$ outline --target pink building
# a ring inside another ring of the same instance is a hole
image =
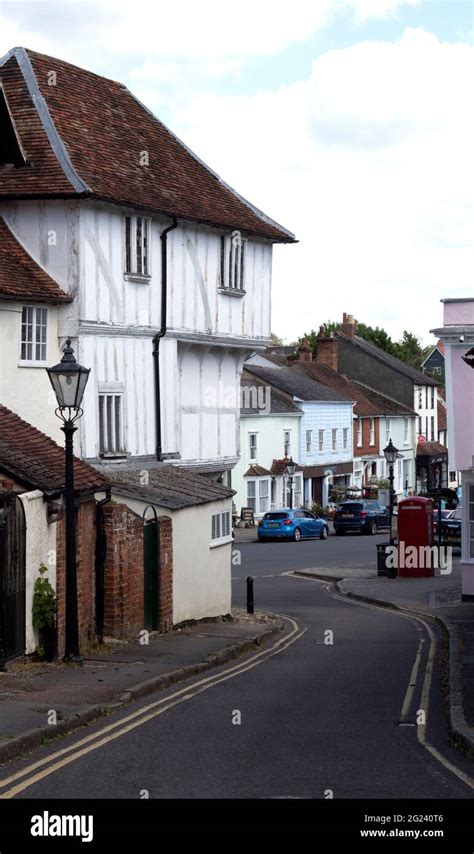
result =
[[[462,597],[464,601],[474,600],[474,369],[474,298],[444,299],[444,327],[430,331],[445,343],[445,353],[447,420],[449,443],[449,470],[462,472],[462,505],[463,509],[462,530]]]

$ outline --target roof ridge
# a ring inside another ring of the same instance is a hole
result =
[[[175,133],[141,101],[125,84],[121,84],[122,88],[157,122],[175,139],[177,143],[183,147],[189,155],[213,176],[226,190],[232,194],[242,203],[246,206],[258,217],[264,222],[284,232],[296,242],[295,234],[270,217],[240,194],[232,187],[216,172],[204,161]]]
[[[77,173],[73,166],[66,147],[57,130],[39,86],[27,49],[22,47],[15,47],[4,56],[0,58],[0,68],[8,62],[11,58],[15,58],[22,74],[28,91],[41,124],[50,144],[54,155],[65,176],[75,191],[79,193],[91,192],[89,188]]]
[[[422,379],[426,378],[427,382],[419,382],[420,385],[424,384],[440,385],[437,381],[422,372],[418,369],[408,364],[392,354],[384,350],[373,342],[366,339],[359,335],[352,337],[338,330],[335,334],[353,343],[357,346],[363,347],[367,345],[369,350],[373,352],[374,357],[379,359],[380,361],[389,360],[396,362],[403,368],[405,368],[405,375],[408,375],[408,372],[412,372],[418,375]]]

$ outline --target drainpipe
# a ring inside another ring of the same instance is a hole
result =
[[[156,430],[156,457],[158,461],[162,461],[162,441],[161,418],[161,397],[160,374],[159,351],[160,339],[166,335],[167,327],[167,236],[169,232],[177,228],[178,224],[176,217],[173,217],[173,221],[171,225],[165,228],[160,235],[161,245],[161,327],[159,331],[153,339],[154,378],[155,390],[155,408]]]

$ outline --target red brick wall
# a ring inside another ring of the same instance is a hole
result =
[[[104,572],[104,635],[119,638],[134,636],[144,627],[144,578],[143,519],[122,504],[109,503],[103,506],[104,525],[107,545]],[[79,631],[81,643],[95,638],[95,591],[96,501],[86,501],[76,509],[76,541]],[[159,631],[171,630],[173,623],[173,542],[172,519],[163,515],[160,520],[159,611]],[[58,518],[57,540],[58,651],[60,656],[64,655],[65,632],[65,530],[64,511],[61,507]]]
[[[95,633],[95,544],[96,504],[93,499],[80,504],[76,509],[76,557],[79,635],[81,641],[94,639]],[[58,652],[61,657],[64,653],[65,631],[65,522],[64,509],[60,508],[58,517],[57,538],[57,563],[56,567],[57,577],[56,585],[58,609]]]
[[[171,629],[173,624],[173,541],[172,518],[164,516],[159,518],[160,526],[160,551],[159,584],[159,630],[163,632]]]
[[[338,339],[336,338],[321,337],[317,339],[316,361],[320,364],[326,365],[336,371],[338,370]]]
[[[137,633],[144,628],[144,571],[143,548],[143,520],[123,504],[104,504],[103,509],[105,530],[107,545],[104,574],[105,592],[104,615],[104,635],[119,638],[123,638]]]
[[[357,444],[358,422],[357,418],[354,422],[353,436],[354,438],[354,456],[359,457],[365,455],[377,455],[379,452],[380,443],[379,442],[379,429],[380,419],[375,416],[374,423],[374,435],[375,445],[370,445],[370,417],[364,417],[361,419],[362,423],[362,444],[361,446]]]

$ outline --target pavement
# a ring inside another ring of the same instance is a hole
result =
[[[0,672],[0,763],[33,749],[57,736],[66,734],[143,696],[158,691],[252,651],[280,632],[284,626],[283,620],[259,611],[250,616],[242,609],[232,609],[232,619],[203,621],[165,634],[150,633],[148,645],[137,642],[112,642],[97,646],[84,655],[84,665],[71,665],[58,661],[53,663],[16,661],[10,664],[6,672]]]
[[[342,594],[352,598],[430,617],[442,625],[448,634],[449,640],[450,725],[452,737],[470,752],[474,752],[474,602],[462,603],[460,567],[459,562],[455,562],[451,575],[439,575],[428,578],[390,578],[377,575],[375,570],[350,569],[333,567],[306,568],[297,570],[295,574],[332,581]]]

